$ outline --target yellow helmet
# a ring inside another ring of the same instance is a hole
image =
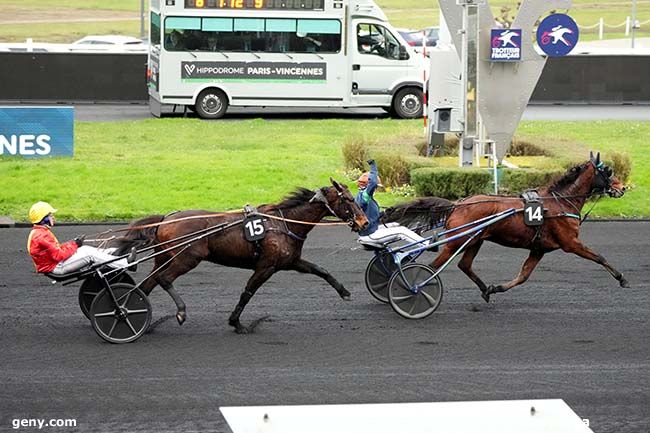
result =
[[[57,210],[52,207],[49,203],[40,201],[31,206],[29,213],[29,218],[32,223],[35,224],[39,222],[44,218],[51,213],[57,212]]]

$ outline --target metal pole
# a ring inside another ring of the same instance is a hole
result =
[[[636,19],[636,9],[637,1],[633,0],[632,7],[632,18],[631,39],[631,48],[634,49],[635,47],[635,39]]]
[[[140,0],[140,39],[143,39],[145,35],[145,30],[144,23],[145,17],[144,6],[145,0]]]
[[[478,15],[478,4],[483,0],[459,0],[459,4],[463,7],[463,50],[462,55],[464,107],[464,130],[459,145],[459,162],[461,167],[469,166],[473,166],[474,162],[475,142],[478,136],[478,93],[477,89],[478,81],[478,28],[479,24]]]

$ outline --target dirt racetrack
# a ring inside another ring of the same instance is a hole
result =
[[[2,365],[0,372],[0,431],[11,431],[13,418],[76,418],[77,429],[52,429],[48,431],[113,432],[230,432],[219,410],[219,406],[418,402],[550,398],[562,398],[598,433],[649,433],[650,429],[650,287],[649,280],[650,222],[597,222],[584,224],[581,238],[623,272],[633,287],[623,290],[605,270],[583,259],[558,252],[546,256],[527,284],[495,297],[489,305],[483,302],[476,287],[454,266],[442,275],[446,293],[440,309],[426,320],[408,321],[370,297],[363,285],[363,272],[371,254],[356,248],[354,236],[344,229],[322,228],[312,233],[305,244],[305,257],[331,271],[354,295],[351,303],[340,300],[333,289],[317,278],[290,273],[276,274],[255,296],[242,316],[244,324],[264,315],[271,315],[252,335],[236,335],[227,325],[227,318],[237,301],[250,272],[205,264],[178,280],[177,286],[188,307],[188,320],[182,328],[170,319],[133,344],[111,345],[100,340],[77,308],[77,286],[52,285],[45,277],[36,275],[25,251],[28,229],[0,229],[0,341]],[[506,281],[515,275],[527,253],[487,244],[477,258],[475,270],[488,284]],[[171,299],[159,287],[151,295],[155,320],[175,312]],[[102,226],[55,227],[60,240],[104,230]],[[136,279],[144,278],[149,267],[141,265]]]

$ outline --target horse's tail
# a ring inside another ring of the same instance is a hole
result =
[[[437,197],[424,197],[409,202],[396,205],[385,210],[381,223],[396,222],[409,228],[419,233],[427,231],[444,224],[447,218],[454,208],[454,203],[446,199]]]
[[[144,248],[152,245],[155,243],[157,236],[158,223],[162,222],[165,217],[164,215],[154,215],[134,221],[130,225],[130,229],[122,236],[115,238],[108,242],[107,247],[116,248],[114,255],[122,255],[128,253],[133,247],[140,248]]]

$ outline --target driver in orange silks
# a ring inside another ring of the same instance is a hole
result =
[[[30,221],[34,224],[28,239],[28,251],[35,265],[37,273],[51,273],[57,275],[63,275],[71,273],[93,264],[108,262],[107,266],[119,268],[128,266],[129,261],[111,255],[109,251],[83,245],[85,236],[80,236],[70,241],[60,244],[50,229],[55,223],[54,214],[57,210],[45,202],[37,202],[31,208],[29,212]]]

